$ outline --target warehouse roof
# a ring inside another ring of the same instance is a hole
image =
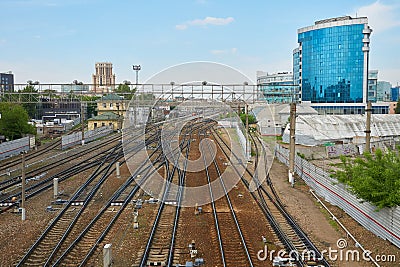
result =
[[[296,118],[296,144],[311,145],[309,146],[317,145],[332,141],[353,141],[358,138],[365,137],[366,123],[366,115],[301,115]],[[380,137],[400,136],[400,115],[388,114],[373,114],[371,120],[371,137],[382,138]],[[289,141],[289,124],[284,131],[283,139],[284,143]]]

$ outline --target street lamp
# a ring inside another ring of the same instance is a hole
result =
[[[207,81],[203,81],[202,84],[202,90],[201,95],[202,93],[202,99],[204,99],[204,94],[203,96],[204,93],[204,89],[203,88],[206,84],[207,86]]]
[[[39,81],[35,81],[33,82],[32,80],[28,80],[27,83],[27,84],[32,85],[38,85],[39,83]]]
[[[78,85],[83,85],[83,82],[76,80],[75,81],[74,79],[73,84]]]
[[[138,84],[138,73],[141,69],[141,65],[134,65],[132,66],[134,71],[136,71],[136,88]]]
[[[175,82],[173,81],[170,82],[171,88],[171,100],[174,101],[174,98],[173,93]]]

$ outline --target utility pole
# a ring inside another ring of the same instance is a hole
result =
[[[26,217],[25,204],[25,185],[26,181],[25,172],[25,151],[23,151],[21,155],[22,159],[22,164],[21,169],[22,175],[21,173],[22,179],[22,186],[21,203],[21,215],[22,221],[25,221]]]
[[[368,98],[368,91],[369,83],[368,85],[369,67],[369,54],[370,48],[369,46],[370,40],[369,38],[372,32],[372,30],[369,26],[365,25],[363,32],[364,37],[363,40],[363,45],[362,49],[364,56],[364,60],[363,89],[364,93],[363,98],[363,103],[368,105],[367,106],[365,111],[366,113],[366,131],[365,129],[366,137],[366,142],[365,151],[370,152],[371,152],[371,148],[370,143],[371,133],[370,126],[371,120],[372,106],[371,102]]]
[[[136,93],[138,93],[138,85],[139,81],[138,74],[141,69],[141,65],[133,65],[132,67],[133,69],[136,73],[136,79],[135,86]],[[135,97],[134,114],[134,125],[136,128],[137,120],[137,114],[136,114],[138,111],[138,101],[139,101],[137,96]]]
[[[83,146],[85,142],[84,137],[84,111],[83,102],[81,102],[81,131],[82,139],[81,141],[82,143]]]
[[[141,65],[133,65],[132,67],[133,69],[136,73],[136,89],[137,91],[138,81],[139,83],[138,77],[138,73],[141,69]]]
[[[294,179],[295,159],[295,131],[296,107],[296,103],[292,102],[290,105],[290,143],[289,147],[290,151],[289,158],[289,181],[291,184],[293,188],[294,185]]]
[[[248,114],[248,104],[246,104],[246,115],[245,113],[246,117],[246,156],[248,161],[250,159],[249,146],[250,148],[249,143],[249,131]]]
[[[367,105],[366,114],[366,132],[365,130],[366,136],[366,144],[365,151],[369,152],[370,154],[371,150],[370,140],[371,138],[371,120],[372,106],[371,101],[368,101]]]

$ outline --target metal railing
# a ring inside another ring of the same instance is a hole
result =
[[[348,191],[344,185],[339,183],[336,179],[331,178],[329,173],[296,155],[295,162],[295,171],[318,196],[322,197],[328,202],[339,207],[364,227],[378,236],[390,242],[400,248],[400,207],[390,208],[384,208],[378,211],[376,207],[369,203],[359,199]],[[278,160],[287,165],[289,164],[288,157],[289,151],[278,144],[275,149],[275,153]]]

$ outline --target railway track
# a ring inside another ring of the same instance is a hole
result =
[[[42,146],[37,150],[29,151],[25,158],[26,161],[28,161],[43,155],[52,150],[58,148],[56,147],[61,147],[61,139],[59,138],[48,144]],[[2,165],[0,168],[0,176],[4,175],[15,170],[16,169],[12,170],[13,167],[21,165],[21,157],[19,157],[15,156],[7,160],[2,160]]]
[[[112,164],[104,164],[109,157],[119,158],[120,152],[120,145],[117,145],[111,153],[104,158],[102,163],[97,168],[88,179],[77,191],[71,198],[58,215],[45,230],[39,238],[26,253],[17,265],[18,266],[43,266],[43,264],[52,253],[52,249],[59,241],[61,235],[61,240],[66,238],[65,237],[69,234],[73,227],[77,222],[81,215],[88,205],[102,184],[109,175]],[[86,188],[91,185],[95,185],[87,194],[83,194]],[[75,204],[83,201],[82,205],[77,205]]]
[[[178,225],[179,217],[180,203],[182,195],[182,187],[184,183],[186,170],[186,166],[193,131],[193,125],[189,125],[189,129],[183,129],[184,132],[181,136],[182,139],[179,144],[179,151],[175,151],[176,154],[172,157],[176,160],[173,162],[166,161],[167,172],[166,183],[160,205],[146,245],[143,251],[141,251],[139,256],[133,266],[138,266],[142,267],[152,265],[171,266],[174,261],[178,260],[178,258],[174,256],[174,247],[176,231]],[[184,166],[178,167],[179,158],[184,150],[185,154]],[[179,185],[178,191],[172,190],[170,184],[175,183]],[[164,145],[171,145],[168,142]]]
[[[26,199],[31,198],[53,186],[53,178],[59,178],[59,182],[64,181],[69,178],[84,171],[97,166],[102,160],[106,155],[108,150],[114,146],[114,143],[120,138],[114,138],[105,142],[97,147],[90,148],[90,152],[93,153],[98,150],[102,150],[107,149],[106,151],[100,153],[96,153],[93,157],[88,157],[69,168],[66,167],[64,161],[59,161],[59,167],[64,169],[50,176],[46,177],[47,172],[45,172],[38,178],[28,176],[27,181],[28,181],[27,185],[29,185],[26,189]],[[16,181],[13,185],[7,185],[6,187],[8,192],[3,194],[0,198],[0,204],[3,203],[3,205],[7,204],[13,204],[5,207],[9,208],[17,205],[21,194],[20,190],[18,190],[21,183],[20,181]],[[88,152],[86,149],[78,154],[82,156],[86,156]],[[55,168],[58,166],[54,166],[51,168]],[[0,211],[1,214],[4,210]],[[16,200],[11,201],[16,198]]]
[[[323,266],[331,266],[322,256],[318,248],[313,243],[293,218],[286,210],[274,188],[274,186],[269,176],[268,171],[265,171],[266,175],[266,184],[261,183],[257,175],[253,178],[258,186],[258,191],[261,201],[271,202],[267,204],[272,214],[276,220],[279,226],[286,235],[288,240],[295,251],[299,252],[300,266],[308,266],[308,262],[317,262]],[[255,146],[257,152],[256,155],[258,164],[262,164],[263,166],[267,166],[267,157],[266,148],[258,136],[251,135],[251,138]]]
[[[72,160],[86,155],[89,153],[93,153],[99,149],[103,149],[108,145],[114,143],[120,139],[120,135],[116,136],[113,136],[100,143],[101,144],[97,143],[84,147],[78,151],[73,151],[62,152],[56,155],[50,157],[44,158],[29,165],[27,165],[28,169],[26,173],[26,180],[28,181],[32,180],[33,181],[38,180],[44,176],[49,172],[54,169],[68,163]],[[0,183],[0,192],[3,191],[3,192],[17,185],[21,184],[21,176],[19,176],[8,178],[10,179],[5,180]],[[42,164],[46,163],[45,165],[34,168],[33,166],[38,164]]]
[[[250,255],[248,246],[243,233],[224,182],[222,178],[220,169],[214,157],[211,164],[207,167],[207,162],[210,162],[210,158],[207,160],[207,155],[212,158],[211,147],[209,139],[205,139],[200,148],[202,152],[205,169],[211,200],[211,204],[215,225],[220,251],[222,266],[253,266],[253,261]],[[223,192],[224,197],[216,200],[214,196],[214,191],[218,191]],[[217,179],[220,183],[212,183],[212,179]]]
[[[291,256],[295,254],[299,255],[294,258],[293,262],[298,266],[308,266],[309,256],[312,260],[319,259],[321,266],[330,266],[328,262],[322,257],[319,251],[308,237],[286,210],[275,191],[272,182],[268,177],[266,178],[268,186],[260,183],[260,179],[256,174],[252,172],[246,167],[246,175],[241,176],[242,181],[249,190],[252,182],[257,187],[256,191],[251,192],[252,196],[257,202],[259,206],[268,220],[277,237],[280,241],[282,245]],[[217,143],[227,157],[229,153],[233,153],[230,148],[222,138],[218,135],[214,134],[214,138],[218,139]],[[265,161],[267,157],[265,149],[262,161],[258,153],[259,149],[256,147],[256,156],[258,164],[263,164],[263,166],[268,166]],[[303,259],[302,254],[308,257]],[[265,175],[269,175],[267,169]],[[264,176],[260,178],[264,181]],[[237,156],[233,154],[233,156],[237,158]],[[256,165],[256,169],[260,166]],[[255,145],[256,140],[253,141]],[[236,167],[233,168],[237,171]]]
[[[52,186],[52,182],[54,178],[59,178],[59,183],[85,170],[87,170],[96,166],[100,163],[103,156],[108,153],[107,151],[112,148],[114,144],[121,139],[120,135],[112,136],[102,140],[97,141],[85,146],[77,152],[65,157],[63,155],[75,149],[73,149],[67,152],[63,152],[57,155],[50,157],[52,158],[59,159],[51,163],[33,170],[27,173],[26,181],[30,183],[26,190],[27,194],[26,199],[30,198],[44,191]],[[17,205],[21,194],[19,188],[21,185],[21,177],[19,176],[4,181],[2,186],[0,186],[0,192],[4,192],[0,196],[0,205],[4,206],[3,210],[0,209],[0,213],[1,213],[10,208]],[[143,134],[140,131],[136,129],[128,131],[133,139],[138,138]],[[146,132],[150,133],[154,131],[158,131],[158,126],[152,125],[146,128]],[[61,167],[63,170],[48,177],[50,170]],[[72,160],[82,158],[87,158],[69,167],[68,165]],[[11,200],[16,198],[17,198],[12,204]],[[152,136],[148,136],[148,138],[153,138]],[[129,148],[125,152],[129,152]],[[33,175],[40,173],[34,177]]]
[[[51,258],[46,262],[45,266],[84,266],[90,261],[92,256],[99,247],[99,245],[104,239],[117,220],[127,208],[134,196],[137,196],[140,188],[140,184],[150,177],[154,171],[158,170],[163,164],[164,164],[161,153],[153,162],[159,166],[151,171],[150,166],[145,167],[146,164],[142,164],[136,171],[113,195],[96,215],[79,234],[74,235],[74,239],[69,237],[60,248],[58,253],[54,253]],[[139,174],[143,176],[142,177],[137,184],[135,182]],[[149,156],[152,157],[156,154],[156,150]],[[113,206],[113,203],[118,203],[118,206]]]
[[[48,266],[55,265],[59,266],[61,261],[63,266],[67,265],[76,266],[81,260],[86,262],[94,252],[101,241],[130,201],[139,188],[135,181],[137,174],[131,177],[121,186],[92,220],[86,216],[82,216],[84,211],[93,202],[92,200],[99,188],[113,171],[112,166],[123,156],[121,143],[114,150],[102,163],[92,175],[97,177],[97,183],[92,179],[90,183],[86,182],[70,200],[55,219],[51,223],[23,257],[16,266]],[[145,144],[134,145],[127,149],[135,151],[124,151],[134,154],[143,149],[150,144],[158,141],[159,137],[157,129],[150,137],[148,136]],[[113,202],[121,203],[121,199],[123,199],[123,204],[112,208],[120,210],[116,213],[109,213],[107,211]],[[74,206],[74,203],[82,203],[82,206]],[[82,225],[87,225],[85,229],[80,229]],[[158,149],[151,154],[156,154]],[[107,221],[111,221],[107,226]],[[157,158],[155,162],[160,161]]]

